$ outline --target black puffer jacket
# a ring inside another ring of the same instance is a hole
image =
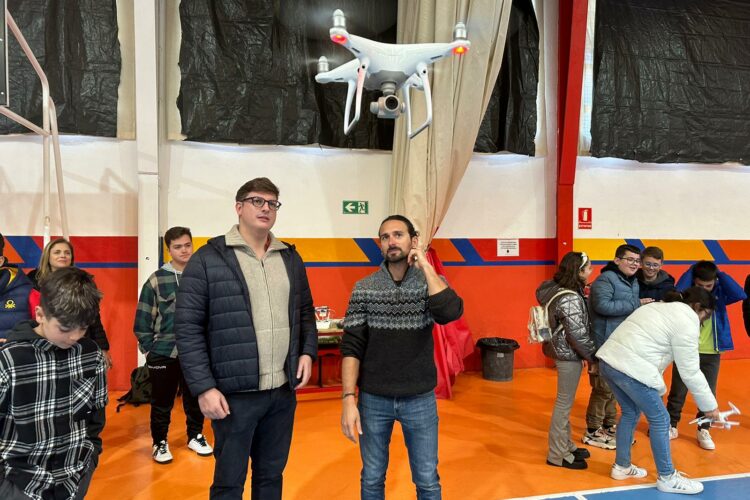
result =
[[[564,361],[578,361],[582,359],[592,361],[596,348],[590,333],[590,324],[586,301],[580,293],[567,293],[556,297],[548,307],[550,324],[554,333],[551,341],[543,343],[543,351],[546,356]],[[562,289],[554,280],[542,282],[536,292],[537,301],[542,305],[546,304],[554,295]],[[558,330],[558,325],[562,325],[562,328]]]
[[[666,293],[670,291],[676,290],[674,277],[662,270],[659,271],[655,280],[651,282],[646,282],[644,278],[643,270],[639,269],[636,273],[636,277],[639,282],[639,298],[651,298],[657,301],[662,301]]]
[[[234,250],[226,245],[224,235],[210,240],[192,256],[182,275],[176,301],[175,332],[181,367],[192,394],[197,396],[210,389],[217,388],[224,394],[257,390],[259,385],[259,368],[257,343],[251,310],[249,291]],[[312,298],[303,262],[294,247],[288,245],[281,253],[290,281],[289,315],[290,343],[285,369],[291,388],[299,382],[296,376],[300,354],[308,354],[315,360],[317,353],[317,335]]]

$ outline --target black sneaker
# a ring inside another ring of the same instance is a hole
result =
[[[575,461],[581,461],[585,459],[590,458],[591,455],[588,449],[584,448],[577,448],[576,450],[572,452]]]
[[[588,466],[586,460],[579,460],[581,461],[575,460],[573,463],[563,460],[560,465],[555,464],[547,460],[547,465],[566,468],[568,469],[579,470],[587,469]]]

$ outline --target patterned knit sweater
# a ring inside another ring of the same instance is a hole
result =
[[[437,383],[436,368],[434,362],[432,329],[434,323],[444,324],[459,318],[463,312],[463,301],[450,287],[429,297],[424,272],[411,266],[400,284],[395,282],[383,263],[378,271],[357,282],[351,296],[344,323],[344,334],[341,348],[342,356],[354,357],[360,360],[358,387],[363,391],[383,396],[411,396],[434,390]]]

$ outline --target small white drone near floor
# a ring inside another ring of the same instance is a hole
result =
[[[384,95],[370,104],[370,111],[380,118],[396,119],[402,112],[406,114],[407,132],[410,140],[430,125],[432,120],[432,106],[430,86],[427,69],[430,64],[451,54],[464,55],[469,49],[470,45],[464,23],[458,22],[454,29],[454,41],[447,43],[398,44],[381,43],[350,34],[346,28],[344,13],[338,9],[333,12],[333,26],[329,31],[331,40],[347,49],[355,55],[354,59],[332,70],[326,57],[321,56],[318,62],[318,73],[315,78],[318,83],[347,82],[348,86],[344,119],[344,133],[347,135],[360,118],[363,87],[369,90],[380,90]],[[409,92],[411,87],[424,91],[426,105],[426,120],[412,132]],[[349,122],[352,102],[356,94],[354,118]],[[400,90],[403,101],[395,94]]]
[[[718,428],[723,428],[729,430],[733,426],[738,426],[740,422],[727,420],[728,416],[741,414],[740,410],[735,405],[729,402],[730,410],[719,413],[719,419],[712,419],[708,417],[703,417],[697,418],[691,421],[690,424],[695,424],[700,425],[705,423],[709,423],[711,427]]]

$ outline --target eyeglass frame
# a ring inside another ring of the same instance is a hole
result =
[[[636,264],[641,265],[643,261],[639,258],[627,257],[615,257],[618,259],[626,261],[629,264]]]
[[[646,263],[642,261],[641,262],[642,267],[644,267],[650,269],[659,269],[664,265],[661,263]]]
[[[273,211],[278,211],[283,204],[277,200],[271,200],[263,198],[259,196],[251,196],[238,201],[241,203],[250,202],[255,208],[262,209],[265,204],[268,204],[269,209]],[[262,203],[259,205],[253,200],[262,200]]]

